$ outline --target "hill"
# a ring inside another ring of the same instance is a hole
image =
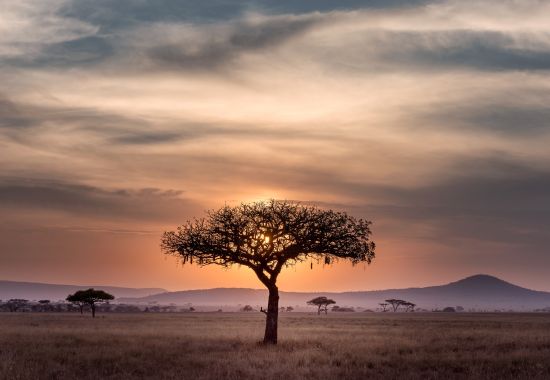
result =
[[[81,289],[94,288],[104,290],[117,298],[122,297],[141,297],[166,292],[166,290],[161,288],[131,288],[107,286],[69,285],[51,284],[27,282],[5,281],[0,281],[0,300],[6,300],[12,298],[21,298],[31,300],[49,299],[50,300],[64,300],[69,294]]]
[[[550,293],[532,290],[520,287],[489,275],[477,275],[444,285],[419,288],[396,289],[373,291],[339,292],[280,292],[280,303],[283,307],[289,305],[304,308],[307,301],[317,296],[322,295],[335,299],[340,306],[349,306],[369,308],[376,308],[380,302],[390,298],[399,298],[415,303],[419,307],[428,309],[441,308],[460,305],[467,309],[485,310],[490,311],[497,309],[524,311],[550,306]],[[248,304],[255,306],[265,306],[268,291],[261,289],[223,288],[216,289],[192,290],[162,293],[138,298],[122,298],[119,302],[143,303],[176,304],[180,305],[189,304],[215,307],[232,306]]]
[[[292,306],[299,310],[307,310],[306,301],[321,295],[333,298],[339,306],[348,306],[375,309],[379,303],[390,298],[402,299],[415,303],[418,307],[430,310],[459,305],[467,309],[491,311],[496,309],[503,310],[529,311],[550,306],[550,293],[523,288],[489,275],[474,275],[449,284],[420,288],[395,289],[372,291],[335,292],[280,292],[280,306]],[[0,299],[5,300],[13,298],[61,300],[74,291],[91,287],[102,289],[116,296],[115,302],[138,304],[167,304],[203,306],[207,310],[221,308],[225,310],[235,310],[240,306],[248,304],[258,308],[266,305],[267,291],[263,289],[235,288],[223,288],[192,290],[170,292],[160,288],[130,288],[107,286],[90,286],[64,285],[7,281],[0,281]]]

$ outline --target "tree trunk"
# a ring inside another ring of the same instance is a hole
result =
[[[93,304],[91,305],[92,317],[95,318],[95,305]]]
[[[321,309],[322,305],[318,305],[318,315],[322,314],[321,313]]]
[[[83,309],[84,305],[79,305],[80,311],[81,316],[83,313]]]
[[[274,286],[269,289],[268,308],[266,314],[266,325],[264,338],[263,343],[266,344],[277,344],[278,315],[278,307],[279,299],[278,288]]]

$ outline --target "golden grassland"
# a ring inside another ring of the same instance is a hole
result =
[[[463,378],[486,379],[550,379],[550,314],[533,314],[353,313],[321,315],[300,313],[283,313],[280,317],[279,345],[266,347],[258,344],[262,337],[265,319],[262,313],[104,314],[93,320],[88,314],[0,313],[0,379],[245,379],[360,379],[448,379]]]

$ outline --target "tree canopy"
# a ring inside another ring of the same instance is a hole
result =
[[[196,263],[200,265],[218,265],[226,267],[240,265],[251,268],[269,291],[266,325],[265,343],[277,343],[278,288],[276,282],[282,268],[310,259],[318,259],[330,264],[334,260],[345,259],[354,263],[365,262],[370,263],[375,255],[375,245],[371,238],[370,221],[354,218],[343,212],[322,209],[294,202],[271,200],[235,206],[227,206],[207,212],[206,217],[193,219],[178,227],[176,231],[165,232],[162,237],[161,248],[164,253],[176,255],[184,263]]]
[[[6,305],[10,311],[11,312],[15,312],[23,308],[28,304],[28,300],[24,299],[9,299],[11,300],[7,301]]]
[[[105,301],[113,300],[114,296],[102,290],[96,290],[92,288],[85,290],[80,290],[71,295],[67,296],[66,300],[73,303],[78,305],[82,314],[84,304],[85,305],[89,305],[91,309],[92,313],[92,317],[96,318],[95,317],[96,303],[107,302]]]
[[[400,306],[404,306],[405,307],[405,311],[409,312],[413,312],[415,307],[416,307],[416,304],[400,299],[389,299],[384,301],[387,303],[382,303],[378,304],[383,307],[383,311],[386,311],[386,306],[387,308],[388,304],[392,306],[394,313],[398,310]]]
[[[318,314],[320,314],[322,310],[323,311],[327,314],[328,308],[329,305],[337,303],[335,301],[324,296],[319,296],[307,302],[307,304],[315,306],[319,307],[318,308]]]

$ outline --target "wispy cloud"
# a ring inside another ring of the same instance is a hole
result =
[[[15,2],[3,0],[0,4],[2,11],[0,15],[0,58],[20,57],[29,58],[35,55],[39,55],[42,48],[51,44],[57,44],[94,35],[98,32],[98,27],[79,19],[63,17],[57,13],[62,6],[66,4],[67,0],[48,0],[37,2],[30,0],[23,0]]]

